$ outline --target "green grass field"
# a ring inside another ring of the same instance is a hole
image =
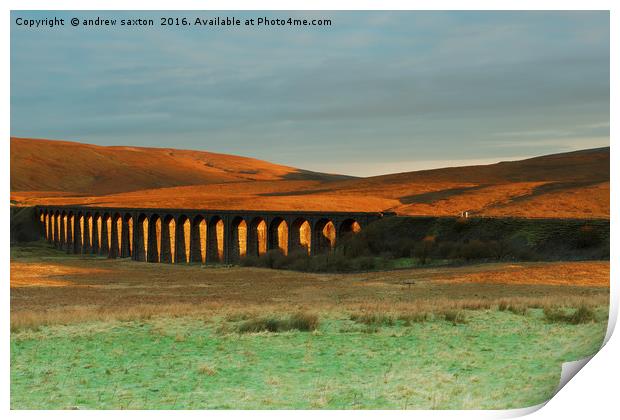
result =
[[[67,254],[44,243],[11,248],[11,408],[16,409],[196,409],[207,408],[254,409],[286,408],[421,409],[497,409],[533,406],[551,397],[559,382],[562,363],[591,355],[599,349],[605,333],[609,298],[609,261],[553,262],[505,262],[348,273],[307,273],[251,267],[209,267],[147,263]]]
[[[596,322],[575,325],[546,322],[541,309],[528,309],[526,316],[493,309],[465,312],[467,322],[456,324],[438,319],[406,325],[400,320],[391,325],[367,325],[331,315],[321,316],[319,328],[313,332],[299,332],[239,334],[236,329],[240,321],[228,321],[221,317],[160,317],[126,322],[114,321],[45,326],[35,330],[25,329],[11,333],[11,409],[18,409],[165,409],[203,409],[212,408],[263,409],[271,408],[394,409],[492,409],[525,407],[540,403],[549,398],[558,384],[562,362],[579,359],[599,350],[606,328],[606,312],[599,307]]]

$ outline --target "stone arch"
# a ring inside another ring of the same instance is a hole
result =
[[[98,254],[103,252],[104,237],[106,233],[106,229],[104,226],[105,224],[103,215],[99,213],[95,213],[94,217],[93,230],[93,252]]]
[[[361,227],[359,223],[354,219],[346,219],[339,225],[337,240],[339,245],[342,249],[345,254],[348,252],[347,249],[348,248],[347,239],[351,238],[357,234],[361,231]]]
[[[101,247],[101,240],[102,224],[103,226],[101,214],[96,213],[91,216],[93,217],[88,217],[86,223],[91,228],[89,228],[91,235],[90,244],[91,242],[91,250],[93,254],[98,254]]]
[[[45,211],[45,236],[48,241],[52,241],[52,232],[50,216],[49,212]]]
[[[49,241],[53,243],[54,242],[55,230],[55,217],[53,209],[49,214]]]
[[[38,213],[39,226],[40,232],[45,239],[47,239],[47,231],[46,226],[45,211],[41,208]]]
[[[313,236],[312,241],[314,244],[315,254],[317,254],[333,250],[336,242],[336,229],[332,220],[324,218],[316,222],[313,231]]]
[[[222,218],[218,216],[213,216],[210,220],[207,229],[207,233],[208,239],[207,244],[208,262],[224,262],[224,229],[224,222]]]
[[[133,257],[134,223],[132,214],[126,213],[123,219],[123,224],[121,244],[121,257],[124,258],[129,257]]]
[[[148,226],[148,236],[147,257],[148,262],[161,262],[161,218],[156,214],[152,214],[149,221]]]
[[[60,226],[59,241],[61,245],[61,247],[65,247],[67,243],[67,221],[68,223],[66,211],[65,213],[64,209],[60,215]]]
[[[49,238],[50,242],[54,243],[54,237],[55,231],[54,233],[55,227],[55,218],[54,213],[52,210],[49,215]]]
[[[83,235],[84,217],[82,213],[83,212],[79,212],[75,215],[76,219],[74,224],[75,228],[74,237],[74,249],[76,253],[82,253],[84,248],[83,247]]]
[[[176,260],[176,221],[173,215],[167,214],[161,223],[161,243],[160,262],[174,264]]]
[[[90,213],[87,212],[82,215],[81,213],[78,219],[78,223],[80,223],[80,245],[82,248],[82,252],[86,253],[88,252],[92,252],[93,248],[93,219]]]
[[[191,220],[185,215],[180,215],[177,220],[176,224],[175,253],[176,251],[175,263],[189,263],[191,255]]]
[[[69,244],[68,249],[72,251],[74,244],[75,241],[74,237],[75,223],[75,219],[74,215],[72,211],[71,210],[68,214],[67,238],[68,246]]]
[[[148,244],[149,221],[148,217],[144,214],[140,214],[138,217],[136,226],[135,227],[136,231],[134,249],[134,258],[138,261],[147,261],[147,256]]]
[[[268,241],[268,245],[269,249],[279,249],[283,255],[288,255],[288,225],[284,219],[280,217],[275,217],[272,221],[269,228]]]
[[[58,245],[59,241],[60,231],[60,215],[58,210],[57,209],[53,215],[53,240],[56,245]]]
[[[265,220],[261,217],[255,217],[250,223],[248,229],[247,255],[254,257],[264,255],[267,251],[267,226]]]
[[[86,239],[85,235],[86,235],[85,231],[87,227],[85,214],[79,211],[78,215],[79,233],[79,237],[78,239],[80,248],[82,253],[86,252],[85,251],[86,245]]]
[[[122,256],[122,252],[123,226],[123,216],[119,213],[115,213],[112,217],[111,221],[110,250],[109,256],[114,258]]]
[[[359,223],[354,219],[347,219],[341,223],[338,233],[338,240],[345,237],[357,234],[361,231],[361,227]]]
[[[202,215],[196,215],[192,221],[191,234],[191,261],[197,263],[205,264],[207,256],[207,223],[205,219]]]
[[[103,215],[101,219],[101,229],[99,238],[100,242],[99,253],[102,255],[108,256],[110,252],[111,237],[112,231],[112,218],[110,214],[106,212]]]
[[[247,256],[248,230],[246,221],[242,217],[238,216],[232,219],[230,237],[231,244],[230,253],[230,260],[237,263],[241,258],[245,258]]]
[[[290,248],[291,252],[298,251],[306,252],[309,256],[311,252],[312,233],[312,229],[310,223],[307,219],[300,217],[295,220],[291,226],[291,236],[290,234],[291,241]]]
[[[56,222],[55,229],[56,227],[55,238],[56,242],[60,248],[61,246],[62,248],[62,232],[64,228],[62,224],[62,214],[61,212],[57,210],[55,214],[56,214]]]

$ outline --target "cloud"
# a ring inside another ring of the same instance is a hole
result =
[[[328,172],[338,172],[347,167],[381,167],[395,161],[446,162],[493,158],[498,147],[513,156],[527,156],[609,142],[609,16],[607,12],[344,12],[295,12],[293,16],[330,17],[335,24],[325,28],[208,28],[147,28],[135,31],[62,28],[58,30],[28,31],[11,26],[11,130],[15,136],[78,139],[94,143],[193,148],[248,155],[301,167],[325,167]],[[19,15],[36,16],[38,12],[11,12]],[[224,12],[195,12],[213,17]],[[246,17],[265,13],[234,13]],[[287,17],[292,11],[273,14]]]

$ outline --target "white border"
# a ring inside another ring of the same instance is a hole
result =
[[[233,1],[217,0],[202,1],[198,0],[177,0],[169,2],[162,0],[143,1],[135,0],[91,0],[87,2],[82,2],[78,0],[57,0],[53,2],[42,0],[6,0],[2,2],[8,5],[7,9],[20,10],[486,10],[612,10],[615,0],[592,0],[588,1],[568,0],[494,0],[472,0],[465,2],[461,0],[439,0],[431,1],[409,0],[386,0],[379,2],[375,0],[360,0],[356,1],[338,0],[299,0],[294,2],[282,0],[237,0]]]
[[[10,10],[238,10],[486,10],[611,10],[611,115],[615,115],[618,87],[613,78],[618,72],[617,53],[618,41],[618,2],[609,0],[576,1],[572,0],[475,0],[466,2],[462,0],[415,1],[393,0],[382,1],[370,0],[347,1],[333,0],[298,1],[293,4],[289,1],[275,0],[224,1],[177,0],[170,2],[159,0],[144,1],[96,0],[85,2],[74,0],[58,0],[53,2],[40,0],[6,0],[1,3],[5,13],[2,28],[2,55],[5,59],[1,70],[3,99],[1,103],[3,146],[0,166],[4,179],[2,190],[7,200],[0,210],[1,220],[9,220],[8,198],[10,194],[9,182],[10,92],[9,60]],[[618,228],[615,222],[618,208],[618,197],[613,194],[615,185],[619,182],[619,171],[617,165],[611,164],[611,207],[612,221],[611,276],[612,280],[610,322],[606,338],[607,344],[582,371],[575,380],[570,381],[545,407],[534,414],[535,418],[582,418],[587,415],[596,418],[613,418],[617,413],[617,385],[620,372],[618,358],[614,356],[620,353],[620,344],[617,337],[611,336],[618,314],[618,288],[615,279],[618,268],[619,254],[614,246],[618,237]],[[208,415],[223,418],[234,418],[250,415],[257,418],[280,418],[292,416],[307,418],[317,415],[344,418],[406,417],[427,418],[495,418],[512,417],[525,414],[541,407],[534,407],[529,409],[502,411],[372,411],[344,411],[340,412],[298,411],[292,413],[285,411],[231,411],[209,412]],[[3,270],[4,288],[1,333],[5,339],[2,348],[2,377],[0,388],[4,410],[9,410],[10,371],[9,322],[9,224],[1,223],[0,228],[4,241],[0,248]],[[206,413],[201,411],[183,412],[150,411],[145,412],[89,411],[87,416],[100,419],[105,416],[164,418],[175,416],[203,417]],[[8,413],[14,418],[83,416],[80,412],[41,411],[37,412],[17,411]],[[611,162],[616,163],[620,162],[614,145],[611,149]],[[610,139],[615,139],[616,125],[611,123]]]

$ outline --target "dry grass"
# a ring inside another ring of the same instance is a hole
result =
[[[458,272],[446,272],[438,281],[485,284],[493,283],[498,284],[533,285],[543,285],[609,287],[609,268],[608,263],[592,262],[566,262],[568,263],[534,264],[512,263],[502,264],[498,266],[491,264],[487,265],[483,268],[470,272],[465,277]]]
[[[475,299],[451,299],[421,300],[417,302],[362,305],[349,314],[349,318],[355,322],[369,326],[389,326],[394,325],[396,321],[403,321],[406,326],[435,319],[442,319],[455,324],[466,322],[466,311],[477,310],[491,310],[508,311],[516,315],[526,315],[529,309],[543,309],[547,320],[555,322],[580,323],[589,320],[588,315],[594,313],[594,308],[608,305],[608,298],[604,296],[594,296],[584,297],[576,296],[559,299],[550,296],[541,298],[521,297],[513,297],[487,300]],[[571,308],[579,308],[576,312]],[[577,318],[580,322],[574,322]]]
[[[279,180],[298,171],[294,168],[275,164],[251,158],[199,151],[152,148],[121,147],[104,147],[80,143],[31,139],[11,138],[11,191],[61,191],[86,194],[108,194],[113,192],[130,191],[166,186],[208,184],[235,181]],[[71,160],[65,158],[69,155],[73,156]]]
[[[43,325],[65,324],[95,320],[117,320],[146,319],[159,315],[200,317],[208,320],[217,317],[233,322],[255,319],[266,314],[283,315],[308,312],[321,315],[382,314],[408,322],[417,322],[445,310],[487,310],[502,306],[506,308],[542,308],[560,305],[568,307],[609,305],[609,262],[595,262],[496,264],[344,274],[322,274],[239,267],[202,269],[198,266],[176,266],[74,256],[58,252],[55,257],[35,257],[36,253],[25,253],[11,260],[11,325],[13,329],[36,328]],[[414,286],[406,285],[412,280],[416,281]]]
[[[173,317],[192,316],[208,316],[213,313],[189,304],[175,305],[165,305],[161,306],[145,304],[123,308],[115,307],[107,308],[98,305],[86,306],[79,306],[57,307],[42,311],[22,310],[11,310],[11,330],[15,331],[23,329],[36,329],[42,326],[64,324],[72,324],[93,321],[118,321],[145,320],[163,314]]]
[[[461,309],[453,309],[454,306],[444,306],[438,305],[434,306],[430,304],[422,308],[413,306],[401,312],[396,311],[384,312],[376,308],[372,309],[367,309],[363,312],[355,312],[350,314],[350,319],[356,322],[370,327],[391,326],[395,325],[397,321],[402,321],[405,326],[417,323],[440,319],[445,320],[454,324],[467,322],[465,312]]]
[[[90,267],[84,267],[68,265],[60,263],[55,263],[47,261],[39,263],[29,263],[24,267],[20,261],[13,261],[10,268],[19,272],[20,276],[11,276],[11,288],[28,287],[61,287],[72,286],[76,284],[64,279],[70,276],[84,276],[101,273],[104,270]]]
[[[409,311],[398,314],[398,320],[404,321],[405,325],[410,325],[416,323],[424,322],[430,319],[431,313],[423,310],[410,309]]]
[[[564,308],[552,307],[544,307],[544,313],[545,319],[549,322],[575,324],[580,324],[594,322],[596,321],[596,315],[593,309],[589,306],[582,304],[575,310],[568,310]]]
[[[441,314],[443,317],[443,319],[454,324],[454,325],[459,324],[463,324],[467,322],[466,316],[464,312],[456,310],[446,310]]]
[[[304,313],[297,313],[286,317],[272,316],[266,316],[249,319],[243,322],[237,327],[237,331],[241,333],[274,332],[283,332],[295,330],[298,331],[315,331],[319,325],[319,319],[316,314]]]
[[[201,364],[198,368],[198,372],[205,375],[210,376],[214,376],[218,373],[216,369],[206,364]]]
[[[130,207],[345,211],[383,211],[389,209],[403,215],[457,215],[465,209],[476,215],[495,216],[587,218],[610,218],[609,163],[609,150],[588,151],[500,164],[438,169],[357,179],[304,174],[293,168],[242,157],[181,150],[121,147],[107,148],[76,143],[18,139],[11,140],[11,200],[24,205],[47,204],[71,204]],[[65,157],[69,154],[73,156],[69,167]]]
[[[394,325],[395,319],[394,315],[387,313],[377,312],[370,312],[354,313],[350,315],[350,319],[356,322],[361,323],[367,325]]]
[[[515,314],[522,315],[526,315],[528,307],[540,307],[547,308],[551,306],[551,302],[540,302],[528,304],[523,302],[517,302],[506,299],[501,299],[498,304],[498,310],[503,311],[509,311]]]
[[[404,197],[427,194],[429,186],[407,185],[392,191],[384,186],[376,186],[373,191],[360,188],[349,189],[347,185],[324,183],[317,181],[281,181],[258,181],[209,185],[208,189],[203,186],[189,186],[149,189],[139,191],[98,196],[73,196],[65,197],[52,192],[13,192],[10,197],[24,205],[48,204],[53,205],[72,204],[98,206],[185,208],[250,209],[259,210],[354,211],[380,212],[389,209],[401,215],[457,216],[464,208],[479,216],[508,217],[522,217],[609,218],[609,181],[587,187],[567,188],[561,191],[538,194],[536,188],[545,183],[520,183],[504,185],[494,185],[472,192],[426,203],[402,204],[400,200]],[[437,191],[449,191],[454,188],[468,188],[469,184],[439,183],[430,186]]]

